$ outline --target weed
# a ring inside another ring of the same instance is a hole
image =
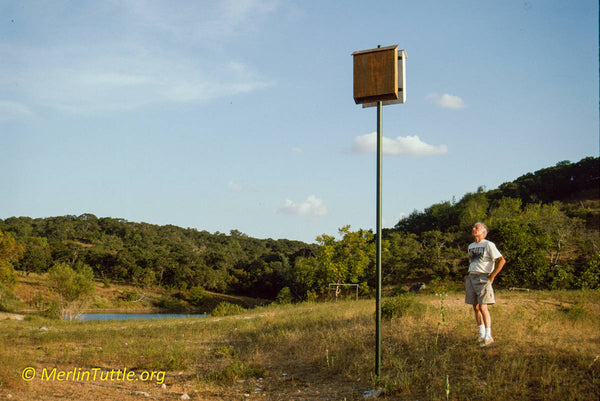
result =
[[[217,372],[206,375],[205,378],[210,381],[215,381],[224,384],[233,384],[236,380],[257,379],[265,376],[266,371],[263,367],[256,364],[246,364],[239,361],[235,361],[223,369]]]
[[[212,355],[216,358],[222,359],[225,358],[233,358],[237,357],[238,354],[234,347],[230,345],[226,345],[224,346],[220,346],[213,350]]]
[[[588,312],[584,308],[576,304],[568,307],[562,307],[560,310],[569,320],[574,321],[585,321],[588,317]]]
[[[438,322],[436,335],[435,342],[436,347],[438,344],[439,335],[440,331],[440,326],[444,324],[445,322],[446,309],[444,303],[444,301],[447,295],[446,293],[442,293],[440,294],[436,294],[440,299],[440,308],[441,322]]]

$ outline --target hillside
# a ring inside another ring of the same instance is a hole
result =
[[[584,218],[587,226],[591,228],[600,228],[600,158],[587,157],[576,163],[571,163],[567,161],[559,162],[555,166],[542,169],[532,173],[528,173],[511,182],[502,183],[498,188],[487,191],[481,186],[476,193],[466,193],[458,203],[447,201],[429,206],[422,211],[415,211],[409,216],[399,221],[394,228],[399,231],[415,233],[421,233],[433,228],[443,231],[451,231],[460,226],[468,226],[474,222],[473,217],[485,217],[475,215],[484,210],[473,210],[474,208],[485,209],[497,207],[503,199],[509,198],[519,200],[521,209],[531,204],[560,202],[567,206],[572,215],[583,210],[572,210],[581,208],[586,210],[584,215],[577,216]],[[484,203],[476,204],[478,199]]]
[[[130,222],[123,219],[84,214],[44,218],[12,217],[0,221],[0,309],[14,308],[16,298],[12,294],[18,271],[22,283],[30,273],[43,274],[53,267],[64,266],[77,272],[89,272],[102,287],[131,286],[131,296],[153,290],[166,295],[162,307],[177,308],[179,301],[185,305],[198,294],[215,293],[271,300],[295,301],[327,297],[328,283],[359,283],[361,296],[370,296],[375,286],[374,236],[372,232],[363,230],[353,231],[347,226],[340,228],[337,238],[326,234],[318,237],[318,245],[283,239],[254,239],[234,229],[229,235],[167,225],[163,226]],[[525,175],[496,189],[465,194],[458,202],[450,201],[435,204],[400,221],[395,228],[384,232],[383,266],[384,286],[399,287],[415,281],[424,281],[438,287],[458,284],[466,266],[465,246],[470,242],[470,228],[475,221],[484,221],[491,227],[489,237],[498,245],[508,262],[497,283],[499,287],[560,288],[596,288],[600,286],[600,158],[587,158],[575,163],[565,162]]]

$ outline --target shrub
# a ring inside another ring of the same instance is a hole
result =
[[[276,298],[276,302],[279,304],[288,304],[292,303],[292,297],[291,290],[287,287],[283,287],[279,293]]]
[[[211,314],[213,316],[226,316],[238,314],[242,313],[246,310],[242,306],[234,304],[227,302],[220,302],[216,307]]]
[[[205,291],[202,287],[198,286],[193,286],[189,291],[188,298],[190,303],[195,306],[200,306],[205,299],[206,295]]]
[[[138,292],[134,290],[124,290],[119,297],[122,300],[128,302],[136,301],[140,298]]]
[[[418,317],[423,315],[427,311],[427,306],[416,301],[415,296],[411,294],[405,294],[403,295],[384,299],[382,306],[382,317],[390,319],[396,317],[400,317],[409,314],[414,315]]]
[[[0,311],[13,312],[16,308],[19,299],[15,296],[14,289],[18,282],[18,276],[13,267],[10,263],[0,261]]]
[[[51,299],[44,307],[40,312],[40,314],[44,317],[52,319],[60,319],[62,314],[61,309],[60,302],[56,299]]]
[[[577,280],[577,286],[582,289],[593,289],[600,288],[600,253],[594,259],[590,260],[585,269],[579,276]]]
[[[172,311],[183,311],[187,309],[186,304],[182,301],[167,295],[163,295],[153,301],[154,306],[167,310]]]
[[[85,296],[90,295],[94,292],[93,271],[88,265],[84,265],[77,271],[70,266],[64,263],[60,263],[55,265],[49,270],[48,275],[50,285],[65,301],[70,302],[77,300]]]
[[[18,298],[15,296],[13,291],[1,283],[0,284],[0,311],[9,312],[14,312],[18,303]]]

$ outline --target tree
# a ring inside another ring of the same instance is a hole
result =
[[[487,212],[489,204],[486,194],[483,187],[479,187],[477,193],[469,193],[464,196],[458,204],[457,207],[459,211],[459,229],[464,231],[472,227],[475,222],[484,221],[487,217]]]
[[[0,310],[7,311],[14,311],[17,301],[14,290],[18,282],[18,276],[14,270],[13,263],[17,262],[22,256],[24,252],[24,248],[18,244],[11,234],[0,231]]]
[[[382,253],[382,264],[383,282],[387,284],[394,284],[406,279],[415,275],[417,267],[417,260],[421,251],[421,243],[419,242],[416,234],[400,232],[392,232],[387,235],[386,241],[389,246],[386,247],[387,251]]]
[[[14,239],[10,233],[0,231],[0,261],[11,263],[11,264],[16,262],[22,257],[24,252],[24,248]]]
[[[453,242],[455,236],[451,233],[444,233],[437,230],[424,232],[421,237],[421,242],[422,250],[420,254],[421,267],[428,276],[432,274],[441,278],[445,277],[452,273],[454,266],[452,262],[460,255],[448,245]]]
[[[349,224],[338,230],[343,239],[338,241],[333,237],[324,234],[316,238],[321,246],[314,260],[317,272],[317,283],[321,288],[329,283],[359,283],[369,275],[369,267],[374,266],[373,261],[375,254],[375,245],[373,241],[374,237],[372,233],[362,230],[351,232]]]
[[[495,241],[507,262],[506,267],[498,277],[498,281],[506,286],[523,287],[532,287],[539,288],[543,287],[548,267],[548,262],[544,254],[542,240],[539,232],[536,228],[516,220],[512,219],[499,222],[496,230],[495,228]]]
[[[24,243],[24,253],[22,259],[16,263],[16,269],[26,273],[42,273],[46,271],[51,263],[52,258],[50,246],[45,238],[37,237],[28,237],[21,241]]]
[[[70,321],[82,309],[88,296],[94,293],[93,271],[89,265],[79,265],[76,270],[65,263],[58,263],[51,268],[48,273],[48,277],[52,289],[56,291],[60,296],[61,302],[62,315]]]

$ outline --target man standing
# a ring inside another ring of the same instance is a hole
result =
[[[502,269],[505,263],[505,260],[494,243],[485,239],[487,235],[488,229],[485,224],[479,222],[474,225],[472,232],[475,241],[469,245],[468,250],[470,263],[469,267],[468,274],[465,278],[466,282],[466,288],[465,303],[473,306],[476,321],[478,326],[479,332],[478,342],[481,347],[485,347],[493,343],[494,341],[491,335],[491,318],[487,305],[495,303],[494,295],[492,284],[495,278]]]

